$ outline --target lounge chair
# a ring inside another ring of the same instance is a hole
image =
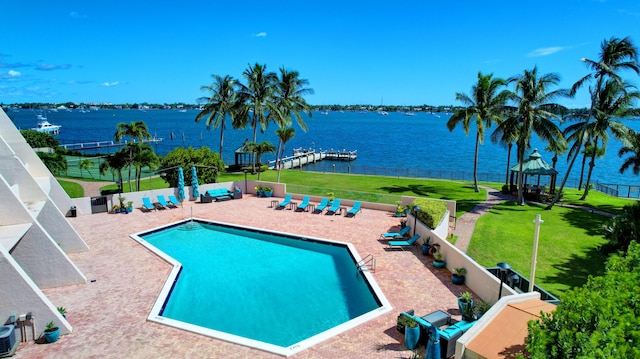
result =
[[[420,238],[420,234],[416,234],[408,240],[404,241],[389,241],[388,244],[389,248],[400,248],[404,251],[405,247],[411,246]]]
[[[310,198],[310,196],[304,196],[302,202],[297,206],[296,210],[304,211],[307,210],[309,204]]]
[[[338,210],[340,209],[340,205],[341,199],[334,199],[334,200],[331,207],[327,210],[326,214],[330,214],[335,215]]]
[[[361,202],[359,201],[355,201],[352,208],[349,211],[348,209],[347,216],[350,217],[355,217],[356,214],[361,211]]]
[[[163,195],[159,195],[157,196],[158,202],[162,207],[175,208],[178,207],[172,203],[170,203],[166,201],[164,196]]]
[[[283,209],[288,205],[290,204],[292,197],[292,195],[291,194],[287,194],[282,202],[279,203],[276,207],[276,209]]]
[[[381,239],[385,239],[387,240],[392,239],[396,239],[404,237],[411,229],[411,227],[410,226],[406,226],[397,232],[390,232],[382,233],[381,235]]]
[[[322,198],[320,203],[317,205],[315,209],[315,213],[321,213],[328,205],[328,199],[326,198]]]
[[[168,201],[173,205],[178,206],[176,205],[181,205],[182,207],[182,203],[173,195],[169,195],[171,196],[168,196]]]
[[[148,197],[144,197],[142,198],[143,204],[141,208],[143,211],[147,211],[156,210],[156,208],[154,204],[152,203]]]

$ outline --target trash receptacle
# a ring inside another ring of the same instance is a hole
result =
[[[77,210],[76,206],[71,206],[70,209],[70,217],[76,217],[77,215]]]

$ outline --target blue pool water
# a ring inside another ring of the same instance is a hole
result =
[[[200,222],[193,226],[187,223],[140,235],[143,239],[182,264],[182,269],[160,315],[167,318],[283,347],[287,347],[383,306],[373,292],[369,282],[357,271],[355,261],[346,245]]]

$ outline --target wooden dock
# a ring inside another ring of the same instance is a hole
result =
[[[294,155],[287,157],[281,158],[281,169],[287,169],[298,168],[302,166],[322,160],[326,158],[326,154],[323,152],[315,152],[315,150],[310,150],[306,151],[302,151],[294,152]],[[275,160],[273,160],[268,162],[269,169],[276,169],[275,165],[276,165]]]
[[[126,145],[129,142],[118,142],[111,140],[105,141],[98,141],[81,143],[65,144],[60,144],[59,147],[69,150],[85,150],[102,148],[106,148],[122,146]],[[151,139],[141,141],[144,143],[148,143],[152,144],[164,141],[162,138],[153,138]]]

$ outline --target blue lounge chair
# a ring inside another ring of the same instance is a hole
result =
[[[403,250],[407,247],[411,246],[420,238],[420,234],[416,234],[408,240],[404,241],[390,241],[388,242],[389,248],[400,248]]]
[[[154,204],[152,203],[148,197],[142,197],[143,205],[141,208],[143,211],[147,211],[156,210],[156,208]]]
[[[172,203],[170,203],[166,201],[164,196],[163,195],[159,195],[157,196],[158,202],[162,207],[175,208],[178,207]]]
[[[406,226],[397,232],[390,232],[382,233],[381,235],[381,239],[388,239],[386,240],[392,239],[396,239],[404,237],[411,229],[411,227],[410,226]]]
[[[340,209],[340,205],[341,199],[334,199],[334,200],[331,207],[328,209],[326,214],[331,214],[335,215],[338,210]]]
[[[361,211],[361,202],[359,201],[355,201],[352,208],[347,212],[347,216],[350,217],[355,217],[356,214]]]
[[[304,211],[307,210],[309,204],[310,198],[310,196],[304,196],[302,202],[297,206],[296,210]]]
[[[182,205],[182,203],[173,195],[169,195],[171,196],[168,196],[169,203],[176,206],[179,205],[183,206]]]
[[[328,199],[326,198],[322,198],[320,203],[317,205],[315,209],[315,213],[321,213],[328,205]]]
[[[291,194],[287,194],[282,202],[279,203],[276,207],[276,209],[283,209],[288,205],[290,204],[292,197],[292,195]]]

